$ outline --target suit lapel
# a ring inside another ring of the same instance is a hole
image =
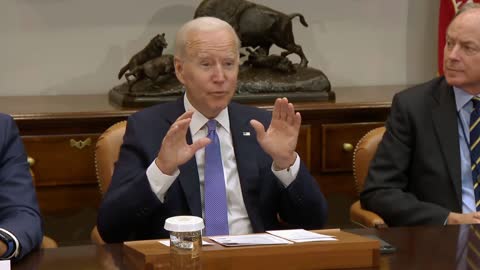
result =
[[[440,148],[443,154],[451,180],[452,180],[459,205],[462,205],[460,156],[459,140],[455,98],[452,87],[448,86],[445,80],[442,80],[438,89],[433,92],[433,97],[437,102],[432,109],[432,116],[435,130],[439,140]]]
[[[184,164],[180,166],[180,173],[177,180],[178,180],[184,192],[191,214],[197,216],[202,217],[201,201],[200,194],[200,188],[198,172],[195,156]],[[177,100],[177,106],[175,106],[175,111],[171,113],[167,119],[172,125],[178,117],[185,112],[183,96]],[[192,143],[192,137],[189,129],[187,132],[187,143],[190,144]]]
[[[248,215],[254,232],[264,231],[264,227],[259,210],[260,201],[259,188],[259,174],[260,168],[258,168],[257,156],[253,151],[258,149],[254,130],[249,123],[251,117],[241,112],[237,104],[230,104],[229,109],[230,127],[232,134],[232,138],[242,193],[243,198]]]

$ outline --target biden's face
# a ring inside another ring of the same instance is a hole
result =
[[[194,33],[186,43],[184,57],[176,58],[175,62],[177,76],[181,83],[185,86],[188,99],[195,108],[201,113],[208,118],[216,117],[222,110],[228,106],[236,90],[239,67],[239,55],[236,37],[232,32],[225,29],[225,30],[206,31]]]

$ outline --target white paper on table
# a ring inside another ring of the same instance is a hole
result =
[[[158,242],[166,246],[170,246],[170,240],[168,239],[164,240],[159,240]],[[213,245],[215,244],[202,240],[202,246],[206,246]],[[0,270],[4,270],[2,269],[0,269]]]
[[[335,237],[308,231],[303,229],[294,229],[290,230],[279,230],[267,231],[267,233],[286,239],[295,242],[304,242],[327,241],[338,241]]]
[[[10,260],[0,260],[0,270],[10,270],[11,268]]]
[[[241,246],[264,245],[272,245],[289,244],[293,244],[292,242],[275,236],[270,234],[262,233],[264,234],[237,235],[231,236],[215,236],[208,238],[222,245],[230,247],[235,245],[236,247]]]

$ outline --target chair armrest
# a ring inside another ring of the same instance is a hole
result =
[[[58,246],[56,242],[56,241],[51,238],[47,236],[44,236],[42,240],[41,247],[42,248],[57,248]]]
[[[99,245],[101,245],[105,244],[105,243],[101,237],[98,231],[97,226],[94,226],[94,227],[91,232],[91,235],[90,235],[92,243]]]
[[[384,228],[388,227],[387,225],[382,218],[375,213],[364,209],[361,206],[360,201],[355,201],[357,202],[353,203],[350,209],[350,218],[352,222],[358,224],[363,227],[380,228]]]

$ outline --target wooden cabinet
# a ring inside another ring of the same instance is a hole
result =
[[[322,172],[348,172],[352,171],[352,161],[354,149],[359,140],[369,131],[374,128],[384,125],[384,122],[374,122],[372,123],[354,123],[328,124],[322,125],[322,149],[321,153],[322,159]]]
[[[300,131],[298,140],[296,150],[302,161],[304,162],[308,169],[311,169],[311,126],[309,125],[302,125]]]
[[[31,170],[33,174],[41,209],[44,214],[47,214],[70,211],[72,209],[80,209],[85,206],[90,207],[97,207],[99,200],[98,194],[95,191],[95,179],[94,152],[95,144],[99,134],[73,134],[69,135],[41,135],[35,136],[31,135],[22,137],[27,152]]]
[[[35,185],[38,187],[44,186],[75,185],[90,184],[92,179],[95,179],[95,169],[93,160],[95,144],[99,134],[86,134],[84,135],[52,135],[24,136],[23,141],[30,160],[32,161],[31,168],[35,178]]]
[[[36,187],[42,213],[53,213],[69,211],[86,207],[97,208],[101,199],[95,175],[94,148],[98,136],[111,125],[125,119],[138,109],[132,108],[117,108],[109,104],[107,95],[88,95],[84,96],[18,97],[4,97],[0,99],[1,112],[11,114],[17,122],[28,154],[33,162],[32,168],[36,181]],[[351,169],[352,152],[348,148],[354,147],[358,140],[370,129],[382,125],[388,114],[391,100],[394,93],[404,87],[398,86],[386,87],[340,88],[334,89],[336,96],[336,102],[308,102],[294,103],[296,110],[302,114],[302,123],[297,150],[302,159],[316,178],[327,198],[332,198],[339,194],[353,201],[356,197]],[[255,104],[255,106],[271,110],[273,104]],[[330,204],[330,213],[338,213],[334,204]]]
[[[101,199],[95,175],[94,156],[94,149],[97,138],[107,127],[116,122],[122,120],[135,111],[131,109],[115,109],[108,102],[107,96],[97,95],[99,96],[55,96],[21,97],[0,97],[0,104],[1,112],[11,114],[16,121],[26,149],[34,176],[37,194],[42,214],[48,216],[70,216],[85,209],[97,209]]]

